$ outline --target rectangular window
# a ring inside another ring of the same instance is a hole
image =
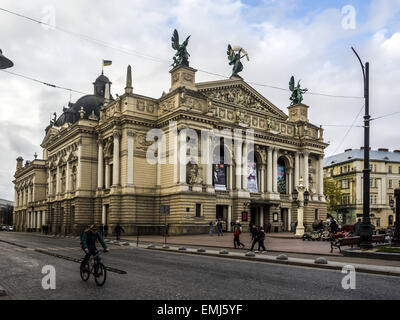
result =
[[[389,183],[389,188],[392,188],[393,186],[393,182],[390,178]]]
[[[392,173],[392,167],[391,164],[388,168],[388,173]]]
[[[196,217],[201,217],[201,205],[200,203],[196,203],[196,207],[195,214],[196,212]]]
[[[342,185],[342,189],[347,189],[348,187],[348,180],[346,179],[342,180],[341,179]]]
[[[315,209],[315,220],[319,220],[318,215],[318,209]]]

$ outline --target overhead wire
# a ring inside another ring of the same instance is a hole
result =
[[[84,40],[89,41],[102,46],[112,49],[117,50],[123,53],[136,56],[158,62],[166,63],[170,64],[170,61],[156,57],[136,51],[127,49],[117,45],[86,35],[76,32],[35,19],[28,16],[5,9],[0,7],[1,11],[26,19],[33,22],[53,28],[60,31],[77,37]],[[329,94],[316,92],[311,92],[309,91],[305,94],[314,95],[334,98],[357,99],[363,99],[363,97],[354,96],[338,95]],[[283,91],[290,92],[290,90],[285,88],[280,87],[267,84],[264,84],[251,81],[247,81],[247,83],[255,85]],[[205,70],[199,68],[198,71],[204,73],[217,76],[224,78],[229,78],[229,76],[223,75]]]

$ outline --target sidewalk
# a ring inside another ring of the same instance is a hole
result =
[[[292,233],[270,233],[266,235],[265,246],[268,252],[293,253],[297,253],[313,255],[318,255],[341,256],[337,249],[332,253],[330,253],[330,242],[318,241],[304,241],[301,239],[296,239]],[[222,237],[215,234],[211,236],[207,234],[195,235],[189,235],[171,236],[167,237],[167,243],[179,245],[191,245],[207,247],[213,247],[233,249],[233,233],[227,232]],[[139,242],[144,243],[164,243],[164,237],[156,235],[143,235],[139,237]],[[245,250],[249,250],[251,246],[251,235],[247,232],[241,234],[240,238],[241,242],[245,244]],[[137,237],[135,236],[121,236],[121,241],[137,242]],[[254,247],[257,249],[258,245]]]

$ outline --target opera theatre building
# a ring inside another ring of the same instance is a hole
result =
[[[220,218],[227,230],[231,231],[231,222],[239,220],[245,231],[251,223],[265,226],[269,221],[272,232],[289,231],[292,223],[297,221],[298,206],[291,195],[301,178],[310,195],[309,203],[304,207],[304,225],[308,231],[315,219],[326,220],[327,206],[323,193],[323,161],[325,147],[322,129],[310,123],[308,117],[308,105],[295,104],[288,107],[288,115],[273,104],[237,75],[226,80],[195,83],[196,70],[186,66],[178,66],[171,70],[171,86],[168,93],[164,93],[157,99],[136,94],[133,87],[130,66],[127,71],[125,93],[112,97],[111,82],[102,74],[94,81],[94,94],[82,97],[64,109],[62,114],[52,120],[45,130],[45,136],[41,144],[43,156],[27,162],[18,156],[14,179],[15,193],[14,222],[18,231],[40,231],[47,225],[50,233],[77,234],[88,224],[108,225],[110,232],[119,223],[127,234],[146,233],[163,233],[165,223],[169,224],[169,234],[207,233],[210,222]]]

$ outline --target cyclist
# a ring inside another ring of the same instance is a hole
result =
[[[81,244],[82,248],[86,254],[81,264],[81,269],[84,269],[86,265],[89,260],[91,255],[95,256],[97,254],[96,241],[97,240],[98,240],[106,252],[109,252],[109,250],[104,242],[104,241],[101,235],[97,230],[97,229],[96,225],[92,224],[94,225],[89,226],[84,232],[81,239]]]

